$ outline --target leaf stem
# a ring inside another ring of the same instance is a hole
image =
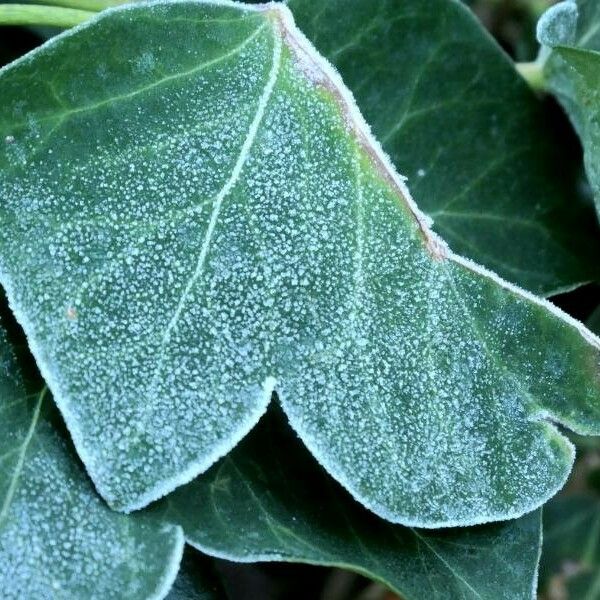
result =
[[[98,12],[111,7],[120,5],[130,1],[131,0],[44,0],[44,5],[64,7],[93,12]],[[37,0],[24,0],[28,4],[34,4]]]
[[[522,62],[515,65],[516,69],[523,78],[533,90],[537,92],[544,91],[545,87],[545,77],[543,71],[543,64],[539,61],[533,61],[531,62]]]
[[[54,26],[64,28],[72,27],[85,21],[96,14],[89,11],[70,8],[42,5],[12,4],[0,4],[0,25],[21,25]]]

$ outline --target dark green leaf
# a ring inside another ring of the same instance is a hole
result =
[[[317,459],[363,504],[389,520],[427,527],[473,524],[519,516],[539,506],[562,486],[572,465],[573,448],[548,420],[555,420],[582,433],[600,432],[600,340],[560,311],[451,252],[431,230],[361,117],[343,83],[294,26],[287,8],[204,2],[160,2],[122,7],[62,36],[0,72],[0,280],[67,423],[79,453],[101,493],[116,509],[138,509],[203,472],[242,438],[265,411],[274,387],[292,424]]]
[[[540,579],[541,589],[548,589],[553,586],[568,593],[564,600],[597,600],[600,594],[600,499],[595,495],[582,495],[568,496],[551,501],[544,509],[544,523],[543,546]]]
[[[515,521],[466,529],[452,529],[434,533],[390,524],[377,518],[359,505],[317,465],[295,436],[283,422],[284,418],[273,410],[241,444],[206,473],[169,496],[157,509],[166,519],[183,525],[188,541],[207,554],[236,561],[286,561],[335,566],[353,570],[380,581],[399,593],[406,600],[465,598],[499,600],[531,599],[535,584],[540,542],[540,513],[536,512]]]

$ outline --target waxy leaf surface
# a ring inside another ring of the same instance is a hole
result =
[[[154,517],[141,515],[127,516],[111,511],[97,494],[61,428],[60,418],[51,404],[49,393],[28,394],[4,331],[0,328],[0,587],[2,598],[9,600],[48,598],[80,598],[103,600],[110,598],[147,599],[165,597],[175,577],[183,549],[183,534],[178,526],[164,524]]]
[[[299,562],[351,569],[383,583],[400,594],[404,600],[423,600],[457,598],[500,600],[531,599],[535,588],[541,540],[540,511],[506,523],[433,532],[413,529],[385,522],[360,506],[318,466],[293,433],[283,423],[284,417],[271,411],[240,445],[203,475],[167,497],[156,509],[166,520],[183,526],[188,542],[207,554],[240,562],[271,561]]]
[[[558,310],[453,254],[430,230],[403,183],[372,136],[340,79],[296,28],[286,7],[190,1],[146,4],[116,9],[58,38],[0,72],[0,141],[0,279],[99,493],[116,509],[136,510],[195,477],[237,444],[265,411],[274,388],[291,423],[316,458],[363,504],[388,520],[429,527],[471,524],[514,517],[536,508],[562,486],[573,461],[572,445],[544,418],[548,417],[583,433],[600,432],[600,340]]]
[[[547,88],[556,95],[570,117],[583,145],[586,171],[594,192],[597,209],[600,213],[600,4],[595,0],[568,0],[554,6],[543,15],[538,24],[538,39],[544,47],[539,60],[543,62],[543,70]]]
[[[549,502],[543,509],[543,549],[540,567],[540,591],[546,594],[549,598],[558,597],[565,600],[596,600],[600,594],[600,497],[598,493],[600,478],[598,463],[600,447],[600,439],[571,436],[577,447],[577,465],[572,487],[577,486],[575,494],[567,489]],[[595,332],[600,332],[600,306],[587,321],[587,325]],[[582,482],[585,490],[581,492]]]
[[[578,191],[577,172],[565,157],[558,136],[549,126],[551,115],[518,74],[513,64],[468,9],[459,2],[444,0],[329,0],[316,6],[313,0],[290,0],[289,5],[301,30],[339,70],[369,124],[401,174],[407,176],[410,189],[419,207],[434,220],[433,227],[456,252],[483,264],[510,281],[539,294],[551,294],[600,277],[600,234],[593,217],[593,208],[585,205]]]

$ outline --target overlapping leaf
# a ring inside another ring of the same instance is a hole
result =
[[[599,124],[600,110],[600,12],[596,0],[567,0],[556,5],[543,15],[538,25],[538,39],[546,48],[540,59],[544,65],[544,73],[547,86],[558,98],[571,118],[583,144],[586,170],[596,198],[596,206],[600,211],[600,128]]]
[[[540,571],[540,591],[550,598],[560,598],[564,600],[595,600],[600,593],[600,499],[598,495],[600,476],[598,465],[600,439],[573,436],[577,447],[578,460],[572,487],[576,488],[575,492],[562,494],[551,500],[544,508],[544,541]],[[596,310],[587,322],[589,327],[596,332],[600,332],[600,310]]]
[[[533,513],[515,521],[473,528],[431,533],[386,523],[364,509],[322,471],[283,422],[284,417],[272,411],[241,444],[206,473],[167,497],[156,510],[167,520],[183,526],[188,541],[205,553],[235,561],[286,561],[338,566],[357,571],[382,582],[397,592],[406,600],[428,600],[445,598],[502,599],[531,599],[535,588],[541,537],[540,511]]]
[[[81,598],[102,600],[109,598],[147,599],[164,597],[175,577],[183,547],[183,535],[179,527],[165,524],[150,516],[139,515],[128,517],[111,511],[96,493],[70,445],[61,434],[56,414],[48,394],[44,392],[28,395],[4,331],[0,330],[0,585],[2,599],[40,598]]]
[[[55,40],[1,72],[0,155],[0,277],[82,457],[100,492],[118,509],[136,509],[188,481],[232,448],[260,418],[275,387],[292,425],[319,461],[365,505],[389,520],[424,526],[468,524],[517,516],[538,506],[563,484],[573,460],[572,446],[544,418],[549,417],[584,433],[600,431],[599,378],[600,341],[565,315],[451,253],[428,227],[358,113],[341,81],[295,28],[287,9],[191,1],[137,5],[107,12],[94,21]]]

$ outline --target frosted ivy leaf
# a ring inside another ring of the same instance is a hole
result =
[[[599,340],[568,316],[450,252],[430,230],[403,183],[372,136],[340,79],[296,28],[286,6],[190,1],[152,3],[115,9],[56,39],[0,72],[0,139],[5,139],[0,156],[0,278],[96,487],[113,507],[127,511],[141,507],[201,473],[237,443],[263,414],[274,389],[291,423],[315,457],[364,505],[389,520],[428,527],[481,522],[517,516],[540,505],[562,485],[572,465],[573,449],[546,417],[583,432],[600,432]]]
[[[525,289],[549,296],[573,288],[577,283],[600,279],[600,235],[583,189],[552,132],[543,99],[532,92],[506,56],[465,3],[440,0],[329,0],[315,9],[315,0],[287,0],[298,26],[324,56],[331,60],[352,92],[370,127],[397,168],[409,178],[410,190],[420,209],[433,219],[433,227],[454,251],[478,262]]]
[[[154,517],[143,515],[126,516],[111,511],[96,493],[75,453],[60,431],[59,418],[46,391],[28,395],[4,331],[0,329],[0,591],[3,599],[80,598],[103,600],[107,598],[147,599],[165,597],[175,577],[183,549],[183,533],[179,527],[164,524]]]

